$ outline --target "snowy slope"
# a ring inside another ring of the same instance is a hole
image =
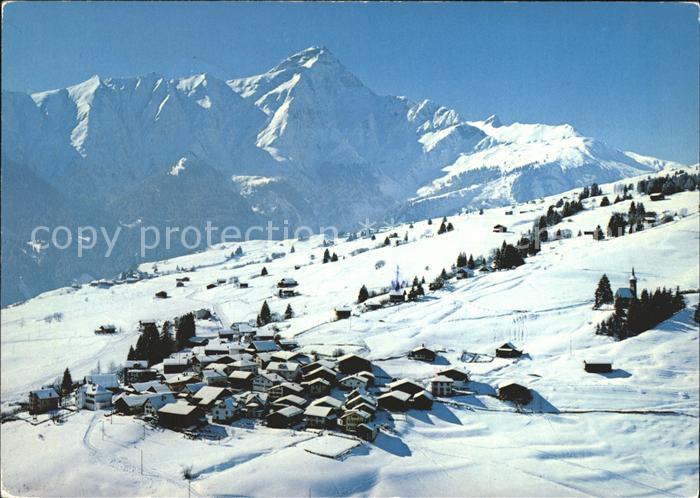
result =
[[[2,424],[3,486],[14,495],[172,495],[187,492],[180,469],[193,465],[193,494],[367,496],[601,495],[630,496],[669,494],[687,496],[697,493],[698,457],[698,329],[690,308],[637,337],[619,343],[594,334],[594,325],[611,311],[592,311],[593,291],[602,273],[609,275],[613,288],[625,286],[633,265],[642,289],[660,286],[700,287],[698,192],[684,192],[652,205],[646,196],[634,197],[650,210],[679,214],[672,222],[619,238],[597,242],[583,236],[544,244],[542,252],[517,269],[457,281],[417,302],[356,315],[348,320],[332,322],[333,306],[354,302],[359,286],[386,287],[397,265],[405,279],[424,276],[429,281],[453,263],[459,251],[483,255],[506,239],[514,242],[558,196],[516,206],[511,217],[500,207],[449,218],[456,230],[438,237],[436,225],[423,221],[391,228],[410,241],[397,247],[381,247],[384,236],[335,244],[340,261],[321,265],[321,239],[245,242],[240,260],[227,260],[236,244],[157,263],[160,276],[134,284],[106,288],[58,289],[2,311],[2,399],[5,404],[70,367],[76,378],[87,373],[97,362],[122,361],[137,336],[136,325],[141,318],[168,319],[196,308],[212,307],[224,324],[255,317],[264,299],[279,313],[290,303],[298,316],[281,324],[286,337],[294,337],[306,351],[330,352],[337,347],[366,354],[389,377],[407,376],[424,382],[447,362],[473,371],[472,394],[437,403],[432,411],[395,416],[374,444],[363,444],[342,461],[316,456],[303,450],[312,433],[232,427],[220,441],[189,441],[170,431],[143,431],[141,423],[122,416],[103,426],[100,417],[83,411],[58,426],[14,422]],[[574,233],[605,224],[613,212],[628,210],[630,200],[601,209],[596,198],[584,202],[588,209],[560,224]],[[494,386],[507,377],[528,384],[536,398],[522,413],[492,397]],[[528,354],[518,361],[497,359],[483,363],[461,363],[461,351],[490,354],[496,346],[509,340],[521,345]],[[444,349],[437,366],[406,360],[405,352],[423,343]],[[603,355],[612,356],[617,371],[608,377],[583,373],[582,360]],[[290,275],[300,282],[299,297],[283,300],[275,297],[275,281]],[[205,290],[211,280],[233,276],[250,283],[248,290],[227,285]],[[97,337],[91,331],[102,322],[115,322],[123,331],[114,337]],[[175,288],[176,267],[196,266],[187,287]],[[198,321],[200,334],[213,334],[218,324]],[[490,230],[496,222],[508,225],[508,233],[498,235]],[[64,319],[46,324],[44,316],[61,311]],[[171,299],[154,300],[156,290],[167,290]],[[686,295],[689,306],[698,303],[698,293]],[[140,449],[144,455],[144,477],[139,474]],[[272,252],[286,252],[285,256],[268,262]],[[615,184],[606,184],[603,193],[612,194]],[[37,463],[30,468],[22,464],[28,457]],[[267,277],[258,276],[263,265],[270,271]],[[353,256],[359,248],[371,249]]]

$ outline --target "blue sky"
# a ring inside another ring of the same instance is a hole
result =
[[[690,4],[515,3],[396,3],[366,4],[145,2],[141,3],[38,3],[4,4],[3,21],[2,85],[5,90],[38,91],[71,85],[96,74],[107,77],[130,76],[154,72],[176,77],[204,71],[225,79],[263,72],[294,52],[313,45],[325,45],[366,84],[379,94],[405,95],[414,100],[429,98],[457,110],[468,120],[498,114],[503,122],[569,123],[585,134],[600,138],[617,147],[690,163],[698,161],[700,75],[698,7]]]

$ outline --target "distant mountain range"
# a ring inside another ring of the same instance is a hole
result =
[[[464,207],[503,205],[555,193],[594,182],[608,182],[677,164],[617,150],[598,140],[582,136],[569,125],[520,124],[502,125],[494,115],[483,121],[463,121],[456,111],[426,100],[414,103],[403,97],[377,95],[348,70],[325,48],[312,47],[292,56],[264,74],[225,82],[206,74],[171,80],[155,74],[125,79],[93,78],[68,88],[32,94],[2,92],[3,188],[3,305],[66,283],[82,274],[105,277],[138,261],[134,227],[214,223],[245,227],[271,220],[279,225],[286,219],[290,227],[328,225],[352,229],[360,220],[405,219],[449,214]],[[87,220],[132,231],[110,260],[89,258],[80,262],[66,254],[59,255],[30,240],[31,228],[39,224],[76,226]],[[152,257],[173,256],[186,250],[176,244],[170,251],[153,252]]]

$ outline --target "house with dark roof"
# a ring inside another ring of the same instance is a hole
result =
[[[53,387],[52,387],[30,391],[29,396],[30,412],[33,414],[44,413],[48,411],[55,410],[58,408],[59,400],[59,395]]]
[[[508,342],[495,349],[497,350],[495,351],[496,357],[503,358],[514,358],[522,356],[522,350],[517,349],[512,343]]]
[[[429,362],[433,362],[436,357],[436,352],[424,346],[423,344],[419,347],[415,348],[408,353],[408,358],[415,360]]]
[[[528,388],[511,380],[504,380],[498,384],[498,399],[510,401],[519,404],[527,404],[532,400],[532,396]]]
[[[266,420],[268,427],[277,428],[287,428],[301,421],[304,413],[304,410],[295,406],[288,406],[273,412],[267,415]]]
[[[363,371],[372,371],[372,365],[370,361],[362,357],[355,354],[347,354],[338,358],[336,364],[336,368],[340,373],[347,374],[354,374]]]

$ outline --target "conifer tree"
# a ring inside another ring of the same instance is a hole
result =
[[[271,312],[269,307],[266,301],[264,301],[259,314],[257,318],[257,325],[260,327],[269,324],[272,320],[271,316]]]
[[[600,207],[606,207],[610,205],[610,202],[607,196],[605,196],[601,199],[600,203]]]
[[[440,226],[437,233],[440,234],[444,234],[447,230],[446,226],[444,221],[443,221]]]
[[[161,358],[165,358],[175,351],[175,343],[172,336],[171,331],[171,324],[169,321],[165,321],[162,327],[160,338],[160,348]]]
[[[330,253],[328,249],[326,248],[323,255],[323,259],[322,261],[324,264],[329,262],[331,259]]]
[[[473,256],[470,254],[469,258],[467,262],[467,268],[471,270],[474,270],[476,266],[475,263]]]
[[[286,309],[285,312],[284,317],[285,319],[289,319],[293,318],[294,314],[291,304],[288,304]]]
[[[368,299],[369,299],[369,293],[365,285],[362,285],[358,295],[358,303],[362,303]]]
[[[68,368],[66,368],[63,374],[61,385],[61,390],[64,395],[69,393],[72,391],[73,383],[72,377],[70,372]]]
[[[432,225],[433,224],[432,219],[429,218],[427,222],[428,225]]]
[[[448,222],[447,227],[446,225],[446,229],[449,233],[450,232],[454,230],[454,227],[451,222]]]
[[[336,253],[334,252],[331,257],[330,261],[332,262],[336,262],[338,261],[338,257]]]
[[[613,303],[613,295],[609,280],[606,274],[603,274],[598,284],[597,288],[595,292],[595,301],[594,308],[598,308],[604,304]]]
[[[700,324],[700,304],[695,305],[695,309],[693,317],[695,322]]]
[[[194,313],[189,313],[179,317],[176,321],[176,338],[177,349],[182,349],[186,347],[189,339],[194,336],[196,332],[195,327]]]
[[[384,246],[388,246],[390,245],[390,241],[389,237],[386,237],[384,241]]]
[[[446,270],[443,268],[440,274],[440,278],[443,280],[447,280],[448,278],[448,276]]]
[[[293,244],[290,249],[290,253],[295,253],[295,247]]]
[[[132,344],[132,346],[130,346],[127,357],[127,360],[136,360],[136,354],[134,349]]]
[[[267,271],[266,267],[263,267],[261,271],[261,276],[267,276],[268,274],[268,269]]]
[[[467,266],[467,257],[465,253],[461,251],[458,255],[457,259],[456,266],[461,268]]]

